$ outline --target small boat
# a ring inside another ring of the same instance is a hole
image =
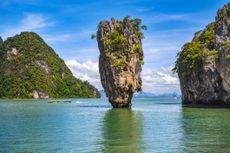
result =
[[[48,104],[60,104],[71,103],[71,101],[48,101]]]

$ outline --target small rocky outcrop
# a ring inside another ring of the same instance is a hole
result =
[[[33,98],[36,99],[48,99],[49,97],[49,95],[45,93],[37,91],[38,90],[34,90],[33,93]]]
[[[222,8],[223,9],[218,10],[216,21],[210,24],[202,31],[197,32],[194,37],[192,41],[184,45],[181,52],[178,55],[178,57],[174,71],[178,72],[182,94],[182,98],[183,104],[196,105],[196,104],[207,105],[213,105],[230,106],[230,41],[230,2]]]
[[[97,34],[97,39],[100,52],[99,63],[99,69],[101,80],[102,85],[109,100],[113,107],[131,107],[131,100],[134,92],[141,91],[142,83],[141,77],[140,75],[142,70],[143,60],[144,56],[143,55],[142,43],[143,33],[139,30],[147,28],[143,25],[141,25],[141,19],[136,19],[132,20],[128,17],[124,17],[123,21],[119,21],[112,18],[110,21],[104,21],[100,22],[99,27]]]

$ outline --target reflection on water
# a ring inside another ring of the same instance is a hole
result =
[[[102,99],[84,99],[82,100],[76,99],[77,103],[51,105],[44,101],[35,101],[31,102],[21,101],[17,102],[13,101],[0,101],[0,152],[81,152],[123,152],[127,153],[132,152],[177,152],[181,153],[188,152],[230,152],[230,109],[208,109],[182,108],[180,104],[176,104],[174,99],[149,99],[134,99],[132,110],[128,109],[113,109],[109,110],[110,105]]]
[[[229,110],[219,109],[204,109],[188,108],[184,108],[182,114],[182,120],[181,120],[183,132],[183,136],[182,140],[183,146],[183,152],[229,152],[230,150],[230,144],[229,146],[230,141],[229,136],[230,138],[230,124],[229,120],[230,116]]]
[[[111,109],[106,112],[104,119],[102,123],[102,144],[103,148],[102,151],[105,152],[123,152],[127,153],[136,152],[143,152],[142,131],[142,114],[139,112],[133,112],[132,110],[128,109]]]

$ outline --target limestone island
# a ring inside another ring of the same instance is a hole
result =
[[[115,109],[116,108],[131,107],[131,100],[133,96],[134,92],[142,90],[142,83],[141,76],[142,66],[144,63],[144,58],[142,46],[143,33],[140,31],[148,29],[145,25],[141,25],[141,19],[130,19],[127,15],[122,21],[116,20],[113,18],[108,21],[104,21],[100,22],[98,27],[97,36],[98,46],[100,51],[99,64],[99,69],[101,81],[103,87],[107,97],[109,98],[109,101]]]
[[[74,77],[70,70],[66,65],[64,61],[57,55],[51,47],[47,45],[41,37],[35,33],[31,32],[22,32],[21,34],[11,37],[4,41],[0,37],[0,98],[36,98],[34,99],[43,98],[93,98],[100,97],[98,90],[93,86],[87,82],[82,81]]]
[[[177,72],[180,80],[180,85],[182,93],[182,103],[187,106],[198,105],[218,106],[229,107],[230,105],[230,2],[222,8],[218,10],[215,22],[209,24],[204,30],[197,32],[191,42],[188,43],[183,46],[182,51],[178,54],[178,58],[175,66],[174,71]]]

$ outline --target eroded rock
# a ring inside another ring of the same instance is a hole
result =
[[[7,51],[7,59],[9,60],[13,57],[18,56],[19,52],[16,48],[12,48],[12,49]]]
[[[48,65],[45,61],[42,60],[38,61],[40,60],[36,60],[35,63],[40,67],[48,74],[49,74],[50,69]],[[63,75],[63,74],[62,73],[62,75]]]
[[[178,73],[181,87],[183,104],[190,104],[215,105],[222,105],[220,106],[230,105],[230,40],[230,2],[222,8],[223,9],[218,10],[216,21],[210,24],[202,31],[196,33],[192,41],[184,45],[184,46],[178,56],[175,69]]]
[[[33,98],[36,99],[48,99],[49,97],[50,96],[46,93],[44,93],[40,91],[34,90],[32,94],[33,94]]]
[[[99,63],[99,69],[101,80],[102,85],[104,89],[109,100],[113,107],[131,107],[131,100],[134,92],[141,91],[142,82],[140,74],[142,70],[141,66],[143,63],[143,55],[142,42],[143,34],[140,30],[141,28],[143,29],[147,28],[145,26],[141,26],[141,20],[139,19],[130,20],[127,16],[123,21],[119,21],[112,18],[110,21],[106,21],[100,22],[99,27],[97,34],[97,39],[100,52]]]

